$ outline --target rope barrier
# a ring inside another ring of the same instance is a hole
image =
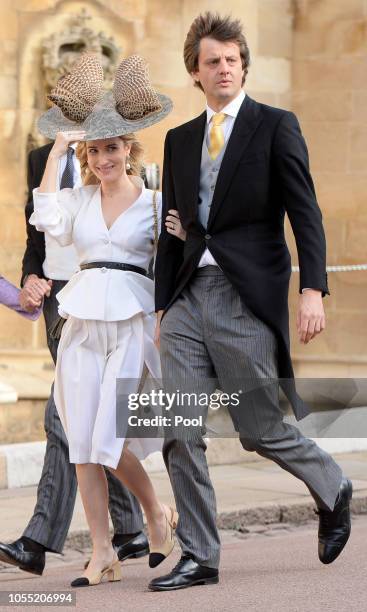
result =
[[[343,272],[356,271],[367,270],[367,264],[359,264],[355,265],[347,265],[327,266],[325,271],[330,272]],[[300,269],[299,266],[292,266],[292,272],[299,272]]]

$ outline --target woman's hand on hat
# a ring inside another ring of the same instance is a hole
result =
[[[67,149],[71,144],[79,141],[85,139],[86,132],[81,130],[71,130],[69,131],[62,131],[57,133],[55,141],[50,153],[50,156],[56,158],[60,158],[67,153]]]

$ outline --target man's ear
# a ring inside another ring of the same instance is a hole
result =
[[[193,79],[196,83],[199,83],[200,81],[199,76],[197,71],[193,72],[191,72],[191,75]]]

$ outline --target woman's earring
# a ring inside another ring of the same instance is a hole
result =
[[[127,156],[126,159],[126,170],[127,170],[131,169],[131,165],[129,161],[129,156]]]

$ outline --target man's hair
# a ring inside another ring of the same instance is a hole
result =
[[[242,82],[242,86],[245,82],[250,62],[250,54],[246,39],[244,34],[242,25],[239,19],[232,19],[230,16],[222,17],[217,13],[213,13],[208,11],[198,16],[192,23],[186,38],[184,46],[184,60],[185,66],[189,74],[194,73],[198,68],[198,60],[201,40],[206,37],[222,42],[236,42],[239,47],[242,65],[244,72]],[[203,90],[199,81],[194,84]]]

